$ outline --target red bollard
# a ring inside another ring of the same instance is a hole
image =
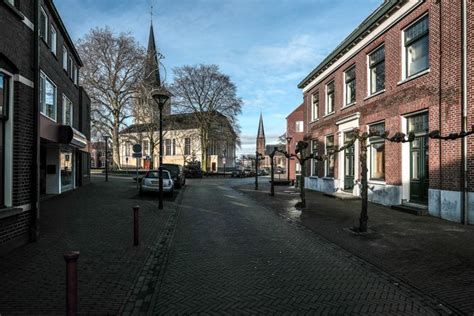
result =
[[[139,206],[134,206],[133,209],[133,216],[134,234],[134,246],[138,246],[139,244]]]
[[[64,254],[64,258],[66,262],[66,315],[77,315],[77,261],[79,257],[79,251],[72,251]]]

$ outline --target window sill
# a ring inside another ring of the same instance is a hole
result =
[[[319,121],[319,118],[317,118],[311,121],[310,120],[310,124],[315,123]]]
[[[352,102],[352,103],[346,105],[341,108],[341,111],[356,105],[356,102]]]
[[[12,208],[6,207],[8,208],[0,208],[0,219],[2,219],[12,217],[20,214],[23,213],[23,209],[19,208]]]
[[[384,90],[381,90],[372,94],[367,96],[367,97],[364,98],[364,101],[376,96],[377,96],[384,93],[386,90],[387,89],[382,89]]]
[[[20,20],[24,20],[25,16],[14,6],[10,4],[7,0],[3,0],[3,4],[4,2],[6,6],[17,15],[20,19]]]
[[[428,68],[428,69],[421,72],[417,74],[413,75],[410,77],[404,79],[398,82],[397,85],[401,85],[405,83],[413,80],[429,73],[430,73],[430,68]]]
[[[333,180],[336,178],[332,177],[324,176],[326,177],[322,177],[322,180]]]
[[[332,112],[327,114],[322,117],[325,118],[326,118],[330,116],[335,114],[335,111]]]
[[[375,184],[384,185],[387,183],[383,180],[378,180],[374,179],[372,180],[368,180],[368,184]]]
[[[55,123],[57,123],[57,120],[54,119],[41,112],[40,113],[41,115],[46,118],[54,122]]]

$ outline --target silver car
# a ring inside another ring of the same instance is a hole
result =
[[[147,192],[159,192],[159,170],[149,170],[146,174],[141,181],[140,186],[140,194]],[[171,195],[173,192],[174,183],[172,179],[169,171],[163,169],[163,192]]]

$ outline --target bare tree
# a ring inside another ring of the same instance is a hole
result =
[[[219,119],[219,115],[225,116],[235,131],[238,131],[237,115],[241,113],[242,101],[237,95],[236,86],[231,80],[229,76],[221,73],[217,65],[201,65],[197,66],[187,66],[179,67],[174,69],[174,81],[171,87],[171,90],[174,96],[173,101],[178,111],[181,112],[193,113],[196,121],[198,121],[202,153],[201,151],[202,170],[206,171],[208,166],[207,155],[210,136],[215,122]]]
[[[127,120],[131,115],[132,98],[136,92],[138,79],[142,69],[144,55],[144,51],[131,35],[123,33],[115,35],[109,27],[92,29],[83,38],[78,41],[78,50],[84,63],[84,67],[82,71],[82,83],[86,88],[91,99],[91,115],[93,135],[106,135],[111,137],[113,150],[113,161],[114,167],[120,168],[120,155],[119,132],[126,124]]]

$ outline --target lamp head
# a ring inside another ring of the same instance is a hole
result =
[[[167,101],[170,99],[171,95],[167,89],[162,86],[160,86],[152,91],[152,97],[158,105],[160,109],[161,110],[162,110]]]

